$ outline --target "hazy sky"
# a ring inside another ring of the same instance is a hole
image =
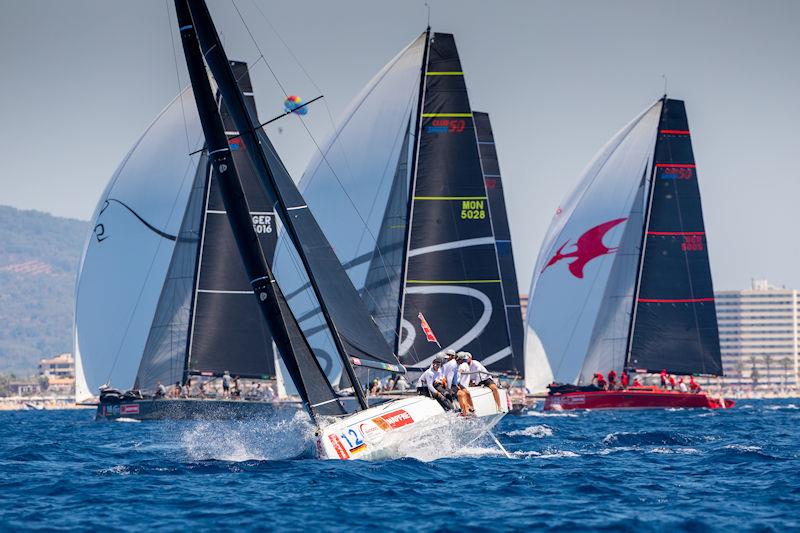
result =
[[[796,233],[800,192],[800,98],[800,1],[670,1],[502,1],[430,0],[432,29],[456,34],[473,108],[491,112],[505,184],[521,291],[526,292],[540,242],[556,206],[576,183],[581,170],[612,134],[663,93],[662,73],[668,76],[670,97],[686,100],[701,185],[715,288],[743,288],[754,275],[800,289],[800,247]],[[180,54],[176,71],[171,32],[175,32],[171,0],[114,1],[110,0],[0,1],[0,109],[1,203],[88,220],[109,176],[146,126],[187,80]],[[318,95],[314,83],[325,94],[325,105],[314,104],[310,128],[319,142],[331,126],[326,107],[336,117],[374,73],[425,28],[425,1],[312,1],[234,0],[264,54],[287,91],[309,98]],[[260,57],[230,0],[209,0],[230,56],[252,62]],[[286,123],[283,133],[272,132],[290,170],[298,178],[314,149],[313,141],[294,124]],[[283,97],[263,60],[252,71],[261,117],[280,114]],[[264,12],[314,81],[309,81],[257,8]]]

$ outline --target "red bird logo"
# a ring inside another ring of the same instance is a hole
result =
[[[615,252],[618,248],[608,248],[603,243],[603,238],[607,232],[627,219],[628,218],[619,218],[602,223],[590,229],[578,238],[575,244],[575,251],[565,254],[561,253],[570,241],[565,242],[555,253],[542,270],[542,272],[552,265],[564,259],[575,258],[568,266],[569,271],[577,278],[581,279],[584,277],[583,270],[586,264],[590,261],[598,257]]]

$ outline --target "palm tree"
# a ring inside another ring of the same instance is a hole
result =
[[[787,380],[789,373],[789,367],[793,361],[789,358],[785,357],[779,361],[783,368],[783,385],[785,389],[787,386]]]
[[[738,386],[743,388],[745,382],[744,377],[745,366],[742,358],[740,356],[737,360],[735,367],[739,379]]]
[[[771,386],[771,367],[773,355],[769,354],[764,354],[763,358],[766,368],[766,382],[767,386]]]
[[[756,365],[758,359],[754,354],[750,359],[752,367],[751,372],[751,378],[753,385],[753,390],[758,386],[759,376],[758,371]]]

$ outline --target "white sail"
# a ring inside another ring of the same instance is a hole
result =
[[[584,172],[578,186],[558,209],[543,242],[532,279],[527,317],[526,357],[530,357],[540,376],[530,376],[530,385],[535,389],[552,376],[557,382],[575,382],[578,378],[590,344],[620,240],[628,224],[640,186],[652,163],[653,153],[662,103],[657,101],[622,129],[598,154]]]
[[[399,188],[407,195],[409,178],[407,172],[400,177],[402,187],[395,187],[399,169],[411,167],[408,161],[401,161],[403,154],[409,154],[409,131],[414,129],[412,117],[417,104],[425,39],[424,33],[412,42],[380,70],[353,100],[339,121],[335,130],[309,164],[300,182],[300,190],[357,290],[364,291],[362,298],[381,330],[392,344],[397,315],[384,321],[375,310],[375,302],[382,299],[365,286],[371,264],[377,262],[385,271],[384,282],[399,284],[399,265],[380,255],[381,246],[375,243],[381,229],[388,203],[393,202],[392,193]],[[308,284],[308,277],[297,267],[301,263],[284,233],[279,239],[275,264],[276,275],[292,308],[327,373],[333,380],[342,370],[338,358],[328,355],[336,352]],[[396,222],[401,245],[405,229],[404,217]],[[404,196],[401,201],[405,207],[408,198]],[[377,283],[378,291],[386,286]]]
[[[118,388],[130,388],[133,384],[175,243],[174,238],[179,229],[200,157],[189,153],[202,147],[202,135],[191,92],[187,90],[164,109],[136,143],[112,177],[95,210],[79,268],[75,296],[74,343],[77,376],[76,399],[80,401],[96,393],[99,386],[107,383]]]

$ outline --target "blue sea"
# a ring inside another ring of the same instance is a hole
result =
[[[93,422],[93,411],[0,412],[0,530],[75,530],[146,531],[223,530],[347,531],[424,529],[438,531],[523,530],[703,531],[708,530],[800,530],[800,400],[774,401],[741,401],[734,409],[613,412],[534,413],[506,417],[494,431],[512,457],[506,457],[488,440],[461,450],[448,449],[446,439],[434,439],[410,458],[379,462],[318,461],[309,454],[310,427],[302,419],[250,422]]]

